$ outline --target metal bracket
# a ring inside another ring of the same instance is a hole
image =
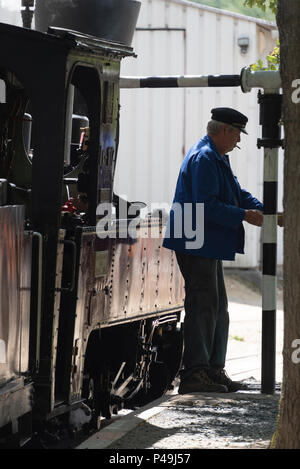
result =
[[[253,71],[248,67],[244,67],[241,72],[241,88],[244,93],[250,92],[252,88],[262,88],[266,92],[277,92],[281,87],[281,79],[279,71],[267,70],[263,70]]]
[[[263,147],[264,148],[280,148],[278,147],[284,148],[284,140],[282,139],[263,138],[262,138],[258,138],[260,139],[257,139],[257,146],[259,149]]]
[[[23,27],[28,28],[30,29],[31,27],[34,11],[34,0],[22,0],[21,9],[21,14],[23,23]]]

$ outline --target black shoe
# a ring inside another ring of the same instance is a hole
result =
[[[219,384],[213,381],[208,375],[204,369],[201,369],[186,377],[181,379],[181,382],[179,386],[178,393],[181,394],[186,394],[196,392],[216,392],[225,393],[229,391],[226,386],[222,384]]]
[[[209,377],[215,382],[223,385],[227,387],[229,393],[230,392],[235,392],[239,390],[247,390],[248,386],[244,383],[238,381],[234,381],[230,379],[228,375],[224,369],[220,369],[218,370],[209,370],[208,373]]]

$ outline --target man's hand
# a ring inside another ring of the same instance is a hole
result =
[[[253,225],[261,227],[263,223],[263,214],[261,211],[257,210],[246,210],[244,221],[245,221]]]

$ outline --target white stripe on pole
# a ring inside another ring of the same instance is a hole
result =
[[[132,77],[120,77],[120,81],[119,82],[120,84],[120,88],[140,88],[140,78]]]
[[[120,88],[141,88],[141,80],[153,78],[152,79],[158,78],[161,80],[177,80],[177,87],[209,87],[208,81],[210,76],[202,76],[188,75],[186,76],[169,76],[149,77],[145,76],[141,77],[120,77]]]
[[[180,76],[182,77],[178,77],[178,87],[208,87],[208,76]]]
[[[278,148],[264,148],[264,181],[267,182],[277,182],[278,180]]]
[[[277,277],[272,275],[265,275],[263,276],[262,309],[264,311],[275,311],[276,309],[276,303],[277,281]]]
[[[269,214],[271,215],[264,214],[263,220],[262,233],[262,238],[264,243],[277,243],[277,214]]]

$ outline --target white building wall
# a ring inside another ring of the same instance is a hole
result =
[[[22,26],[22,20],[20,11],[21,9],[21,0],[0,0],[0,22],[8,24],[10,24],[18,26]]]
[[[231,165],[242,186],[262,201],[263,193],[263,150],[257,150],[256,141],[261,136],[259,122],[259,107],[257,103],[257,89],[245,94],[238,88],[191,88],[187,89],[151,89],[121,90],[120,138],[115,187],[115,192],[124,195],[130,200],[141,200],[149,204],[153,202],[171,204],[180,165],[187,149],[206,133],[206,126],[212,107],[225,106],[236,108],[248,116],[249,120],[247,127],[250,136],[242,135],[241,150],[236,149],[231,154]],[[133,43],[137,58],[124,59],[121,68],[121,76],[240,74],[242,68],[265,58],[275,44],[275,36],[270,33],[275,27],[266,22],[181,0],[143,0]],[[260,261],[260,239],[261,229],[244,223],[246,231],[246,255],[237,255],[236,262],[225,265],[239,267],[256,267]],[[250,44],[247,54],[242,55],[236,40],[242,36],[249,36]],[[278,247],[278,263],[282,263],[282,242],[280,233]],[[279,202],[281,203],[282,187],[279,191]],[[281,181],[282,161],[279,171]]]

